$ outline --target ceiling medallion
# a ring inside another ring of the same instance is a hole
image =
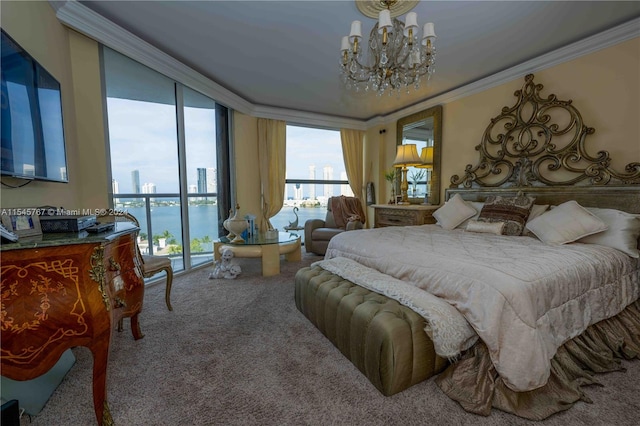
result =
[[[422,79],[428,80],[435,71],[435,32],[433,23],[424,24],[420,38],[418,32],[417,13],[408,11],[404,23],[395,17],[412,9],[419,2],[415,1],[391,0],[376,1],[372,0],[362,1],[357,0],[356,5],[363,14],[370,17],[377,17],[378,21],[370,32],[368,44],[368,55],[366,59],[362,42],[362,23],[357,20],[352,22],[350,35],[342,37],[341,50],[341,78],[346,88],[355,91],[372,91],[382,96],[387,90],[390,95],[395,89],[398,93],[404,89],[409,93],[411,87],[418,91]]]
[[[356,5],[359,11],[364,15],[371,18],[378,18],[380,11],[389,8],[392,17],[396,17],[405,14],[414,8],[419,2],[418,0],[394,1],[366,0],[356,0]],[[390,6],[386,6],[388,2]]]

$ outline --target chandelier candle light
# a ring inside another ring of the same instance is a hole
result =
[[[393,166],[402,168],[401,189],[402,200],[400,204],[409,204],[408,197],[408,180],[407,178],[408,166],[417,166],[423,164],[421,159],[417,152],[417,148],[415,144],[397,145],[397,154]]]
[[[362,23],[357,20],[352,22],[350,35],[342,37],[341,50],[341,79],[348,89],[375,91],[379,96],[389,89],[389,96],[395,89],[399,94],[404,87],[408,94],[412,85],[418,91],[422,79],[426,74],[427,81],[435,71],[435,32],[433,23],[424,24],[420,39],[416,12],[408,12],[404,24],[395,17],[414,7],[419,2],[412,2],[399,0],[373,1],[383,7],[379,12],[378,21],[371,31],[368,44],[369,48],[368,64],[364,60],[364,49],[362,45]],[[360,4],[369,2],[355,1],[359,9],[366,14]]]

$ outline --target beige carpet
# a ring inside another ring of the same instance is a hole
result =
[[[304,256],[302,263],[282,263],[282,275],[265,279],[260,276],[260,264],[258,259],[239,259],[243,272],[237,280],[208,280],[209,269],[199,270],[177,278],[174,282],[172,298],[173,312],[167,310],[164,303],[164,284],[147,288],[141,322],[145,338],[134,342],[126,323],[125,332],[114,335],[108,377],[108,398],[114,422],[119,426],[146,425],[519,425],[536,424],[496,410],[487,418],[463,412],[459,405],[442,394],[431,379],[391,397],[383,397],[367,380],[294,306],[293,279],[296,270],[320,258]],[[604,387],[590,386],[586,391],[594,404],[582,403],[541,423],[547,425],[636,425],[640,411],[640,361],[623,362],[629,370],[600,376]],[[24,425],[95,425],[91,387],[91,353],[85,348],[74,349],[78,361],[40,414]]]

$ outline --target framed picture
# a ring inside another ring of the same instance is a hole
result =
[[[402,202],[402,197],[403,199],[402,195],[397,195],[395,199],[395,204],[401,204]]]
[[[38,215],[37,216],[35,208],[32,214],[29,210],[24,208],[25,212],[19,214],[3,213],[1,217],[1,222],[8,230],[13,232],[19,237],[42,235],[41,227]]]

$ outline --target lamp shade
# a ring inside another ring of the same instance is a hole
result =
[[[343,36],[341,42],[341,51],[348,51],[350,47],[349,38],[348,36]]]
[[[423,164],[420,157],[417,152],[417,148],[415,144],[407,144],[405,145],[397,145],[397,154],[394,162],[394,166],[411,166]]]
[[[355,39],[359,39],[362,38],[361,23],[361,21],[356,20],[354,21],[353,21],[351,25],[351,29],[349,39],[352,43]]]
[[[426,45],[426,40],[430,38],[436,38],[436,35],[434,29],[434,24],[432,23],[425,23],[423,27],[423,31],[422,40],[423,45]]]
[[[433,146],[422,148],[422,150],[420,156],[424,166],[432,166],[433,164]]]
[[[384,28],[386,28],[389,33],[393,27],[391,19],[390,12],[388,9],[384,9],[379,12],[379,16],[378,31],[380,33],[382,33]]]
[[[407,38],[409,35],[409,30],[412,29],[413,31],[413,36],[415,37],[416,35],[418,26],[417,21],[417,14],[414,12],[409,12],[406,17],[406,19],[404,27],[404,34]]]

